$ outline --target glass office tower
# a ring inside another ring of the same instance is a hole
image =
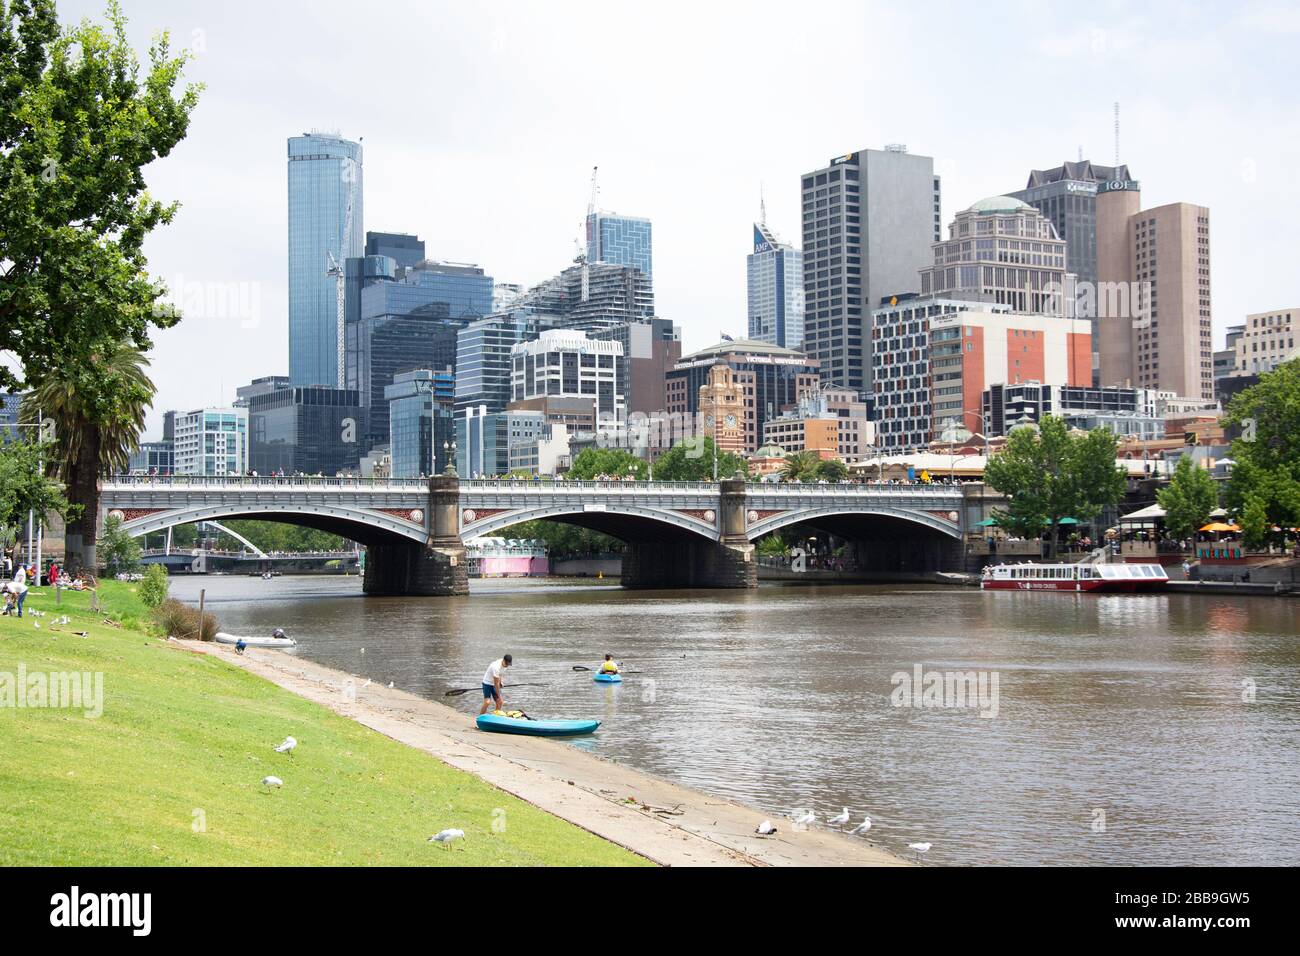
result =
[[[337,296],[337,279],[327,274],[331,254],[341,269],[346,259],[363,256],[362,146],[332,133],[314,132],[288,139],[288,261],[289,371],[292,385],[341,385]]]
[[[587,262],[602,262],[638,268],[648,279],[653,279],[652,264],[652,232],[650,219],[620,216],[611,213],[595,212],[586,217]]]

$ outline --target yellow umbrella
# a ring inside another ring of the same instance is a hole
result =
[[[1239,526],[1235,524],[1228,524],[1221,522],[1213,522],[1198,529],[1202,532],[1235,532],[1241,530]]]

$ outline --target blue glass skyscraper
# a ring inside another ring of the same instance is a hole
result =
[[[340,384],[337,280],[327,274],[331,254],[341,269],[347,259],[363,255],[363,202],[362,147],[335,134],[315,132],[288,139],[288,260],[289,372],[293,386],[322,385],[333,387]]]
[[[652,264],[652,232],[650,219],[622,216],[603,212],[593,212],[588,215],[586,224],[587,262],[602,262],[638,268],[648,279],[653,279]]]

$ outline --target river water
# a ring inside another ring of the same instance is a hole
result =
[[[773,817],[808,806],[823,820],[844,807],[873,819],[872,839],[904,855],[909,842],[930,842],[932,864],[1298,864],[1300,852],[1300,601],[1259,597],[1037,594],[919,586],[765,586],[753,591],[625,592],[609,583],[532,580],[474,581],[466,598],[365,598],[356,577],[209,577],[172,579],[173,596],[196,601],[200,587],[225,631],[254,634],[282,626],[301,643],[292,653],[476,713],[481,675],[491,659],[513,653],[505,703],[541,717],[598,717],[604,722],[597,735],[567,744],[694,787],[754,805]],[[902,697],[918,666],[923,685],[933,672],[975,672],[985,696],[965,702]],[[623,686],[598,685],[573,665],[595,667],[607,650],[629,671]],[[461,697],[445,697],[450,688],[473,688]]]

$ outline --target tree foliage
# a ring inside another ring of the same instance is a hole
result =
[[[225,526],[246,538],[264,552],[317,552],[342,551],[346,549],[346,538],[325,531],[276,521],[236,520],[221,522]],[[216,546],[218,550],[241,551],[246,546],[232,536],[222,533],[217,535]],[[172,542],[176,543],[175,532]]]
[[[106,520],[100,545],[100,557],[108,573],[113,574],[133,571],[139,564],[141,549],[139,541],[127,533],[122,526],[122,519],[111,516]]]
[[[591,480],[601,476],[625,478],[630,474],[639,480],[646,478],[648,471],[647,462],[626,450],[618,448],[588,448],[581,452],[573,461],[565,478],[577,480]]]
[[[169,577],[166,569],[163,565],[154,563],[147,566],[143,575],[139,590],[139,595],[143,603],[151,609],[159,607],[168,598],[169,584]]]
[[[1196,465],[1190,455],[1184,455],[1179,461],[1168,485],[1157,493],[1158,504],[1166,511],[1165,528],[1173,536],[1179,538],[1189,538],[1203,525],[1218,505],[1218,491],[1216,483],[1206,470]]]
[[[1234,463],[1225,496],[1229,505],[1242,519],[1248,543],[1256,547],[1263,544],[1274,526],[1288,528],[1300,526],[1300,359],[1294,359],[1261,376],[1258,384],[1242,391],[1232,399],[1224,425],[1241,429],[1241,437],[1233,442],[1231,453]]]
[[[712,481],[714,476],[714,445],[712,437],[705,437],[682,440],[659,457],[655,462],[653,471],[655,480],[670,481]],[[738,472],[748,477],[748,464],[745,459],[730,452],[720,452],[717,461],[717,476],[721,479],[731,478]]]
[[[785,459],[781,473],[782,480],[788,482],[815,483],[819,481],[837,482],[848,476],[848,469],[844,462],[838,459],[823,460],[816,452],[804,451],[790,455]]]
[[[0,436],[0,538],[6,542],[17,538],[30,513],[34,512],[37,521],[43,522],[49,515],[55,514],[66,518],[77,511],[68,502],[61,487],[47,476],[43,462],[53,453],[49,445],[23,439],[6,439]]]
[[[152,199],[147,190],[142,168],[169,153],[185,135],[201,87],[189,85],[175,95],[188,54],[172,55],[166,33],[154,37],[144,74],[126,35],[126,21],[116,1],[108,5],[106,26],[88,21],[61,31],[53,0],[0,1],[0,336],[22,365],[21,372],[0,366],[0,390],[34,384],[71,357],[88,358],[107,343],[128,342],[143,351],[150,346],[149,328],[174,325],[179,316],[156,305],[164,289],[150,280],[142,247],[149,232],[173,219],[177,206]],[[88,389],[86,397],[97,418],[111,413],[114,395]]]
[[[993,513],[1001,527],[1028,539],[1038,537],[1045,529],[1049,531],[1051,553],[1054,557],[1059,519],[1072,516],[1082,521],[1096,517],[1104,506],[1118,502],[1125,489],[1125,475],[1116,465],[1116,437],[1109,429],[1098,428],[1081,435],[1072,434],[1063,419],[1046,414],[1036,428],[1024,427],[1013,429],[1002,451],[986,464],[985,479],[989,486],[1009,497],[1009,508]]]

